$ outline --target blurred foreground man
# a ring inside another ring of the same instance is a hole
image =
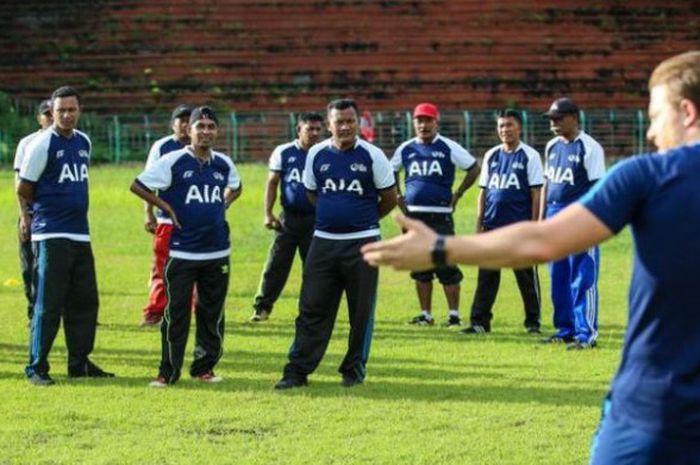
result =
[[[363,248],[364,258],[374,265],[391,265],[399,269],[424,269],[449,263],[457,263],[495,267],[518,267],[556,259],[587,249],[613,236],[630,224],[634,242],[634,264],[629,296],[629,318],[621,363],[603,407],[603,416],[591,449],[591,465],[639,465],[700,464],[700,320],[697,316],[700,300],[697,291],[697,265],[700,261],[700,248],[696,245],[700,232],[700,56],[700,52],[694,51],[668,58],[654,70],[649,81],[650,98],[648,138],[658,147],[659,153],[636,156],[619,163],[585,196],[555,216],[540,223],[523,222],[480,235],[445,239],[417,221],[400,217],[399,221],[410,233],[391,240],[368,245]]]

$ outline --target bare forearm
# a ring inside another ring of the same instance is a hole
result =
[[[450,263],[457,263],[471,265],[477,265],[483,268],[521,268],[550,260],[542,246],[542,233],[535,228],[536,224],[523,222],[474,236],[455,236],[447,239],[448,259]]]
[[[475,236],[460,236],[447,239],[448,262],[455,263],[477,265],[486,268],[521,268],[558,259],[573,253],[578,253],[612,236],[612,232],[599,220],[581,205],[572,205],[551,219],[540,222],[524,221]]]
[[[239,189],[233,190],[228,188],[225,190],[224,197],[226,208],[227,208],[235,201],[239,198],[242,193],[242,187],[237,188]]]
[[[130,187],[131,192],[133,193],[149,204],[157,207],[162,210],[166,211],[170,210],[170,206],[163,200],[152,192],[144,188],[139,184],[135,180]]]
[[[307,191],[307,198],[311,204],[311,205],[316,206],[317,194],[314,192]]]
[[[484,189],[480,189],[480,191],[477,200],[477,211],[476,224],[475,228],[476,232],[481,232],[483,228],[483,219],[485,204],[485,193]]]
[[[264,205],[264,210],[267,215],[271,215],[276,201],[278,185],[279,185],[279,180],[275,180],[270,177],[266,185]]]
[[[378,211],[380,219],[386,216],[397,204],[398,199],[397,195],[397,191],[395,187],[384,190],[380,192],[380,200],[378,204]]]
[[[545,181],[545,183],[541,190],[540,189],[539,213],[537,218],[542,221],[546,215],[546,206],[547,188],[547,184]]]
[[[22,216],[29,215],[28,203],[22,196],[18,195],[17,196],[19,211],[19,215]]]
[[[531,190],[532,214],[532,220],[537,222],[540,218],[541,198],[541,194],[542,188],[535,188]]]
[[[480,168],[477,163],[474,167],[469,170],[458,187],[456,193],[461,196],[474,184],[480,172]]]
[[[16,192],[19,198],[23,199],[26,203],[30,203],[33,201],[34,193],[34,185],[28,181],[18,180],[16,187]]]

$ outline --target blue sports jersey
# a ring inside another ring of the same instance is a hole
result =
[[[513,152],[508,152],[500,145],[494,147],[486,152],[480,176],[479,186],[484,189],[485,201],[482,225],[489,230],[520,221],[532,220],[532,200],[531,189],[543,185],[543,170],[539,153],[527,144],[521,142]]]
[[[381,149],[359,138],[351,149],[343,151],[331,145],[333,140],[329,139],[311,147],[308,155],[304,175],[304,182],[306,189],[317,194],[316,209],[315,236],[331,239],[354,239],[378,236],[379,232],[378,191],[389,188],[396,184],[390,164]]]
[[[700,298],[697,291],[700,247],[696,246],[700,232],[700,144],[676,148],[662,155],[656,154],[633,157],[617,164],[603,180],[581,199],[581,203],[615,233],[630,223],[635,246],[633,271],[629,294],[629,317],[620,367],[612,383],[612,414],[614,418],[655,433],[660,432],[681,436],[700,437]]]
[[[147,158],[145,169],[147,169],[151,166],[165,154],[184,148],[185,144],[176,139],[174,135],[169,135],[158,140],[152,145]],[[156,221],[160,224],[172,224],[172,222],[166,213],[156,207]]]
[[[408,210],[414,212],[441,212],[448,213],[452,212],[451,202],[452,198],[452,187],[455,177],[455,167],[465,170],[469,170],[476,165],[476,159],[466,150],[454,141],[438,134],[431,143],[426,144],[415,138],[405,142],[397,148],[391,160],[391,165],[395,172],[406,170],[404,199]]]
[[[62,136],[52,128],[37,135],[29,144],[19,174],[20,179],[34,183],[33,215],[31,229],[32,241],[38,241],[54,238],[64,238],[89,243],[89,230],[87,214],[89,202],[88,183],[88,169],[91,153],[91,142],[87,135],[77,130],[69,137]]]
[[[314,208],[308,200],[307,192],[303,182],[303,175],[308,152],[301,148],[298,141],[295,141],[277,146],[272,153],[269,160],[269,167],[270,171],[278,172],[281,178],[280,189],[281,202],[283,209],[291,212],[305,214],[310,214],[314,212]]]
[[[213,151],[209,160],[205,162],[199,161],[188,147],[177,151],[168,153],[137,177],[137,182],[149,190],[159,190],[161,198],[167,201],[173,209],[182,227],[173,229],[170,244],[170,257],[192,260],[204,260],[227,257],[230,253],[229,230],[225,217],[225,205],[224,192],[226,188],[236,190],[241,187],[240,179],[234,164],[226,155]]]
[[[556,137],[549,141],[545,150],[545,177],[547,181],[547,204],[567,204],[577,200],[588,191],[595,181],[603,176],[605,171],[604,151],[597,141],[581,130],[579,134],[572,142],[566,142],[562,137]]]

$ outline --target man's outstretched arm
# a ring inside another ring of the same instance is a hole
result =
[[[592,213],[580,204],[574,204],[552,218],[542,222],[522,222],[477,235],[448,237],[446,241],[447,260],[449,264],[475,265],[486,268],[522,268],[535,264],[555,260],[571,254],[585,250],[605,240],[613,235],[612,231]],[[365,260],[374,266],[388,265],[398,269],[421,270],[433,268],[431,252],[438,235],[421,222],[398,215],[397,222],[408,232],[392,239],[368,244],[362,248]]]

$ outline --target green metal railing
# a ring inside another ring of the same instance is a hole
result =
[[[103,116],[84,114],[81,119],[81,129],[90,135],[93,142],[93,156],[96,161],[120,163],[125,162],[143,162],[152,143],[159,138],[170,133],[170,123],[168,114]],[[217,148],[238,161],[265,161],[275,146],[295,137],[295,114],[276,112],[230,112],[226,118],[222,116]],[[581,127],[602,143],[609,160],[648,150],[645,134],[647,119],[643,110],[591,110],[580,113]],[[474,155],[480,157],[487,150],[498,142],[495,125],[497,110],[467,110],[463,111],[446,111],[441,114],[440,133],[460,142]],[[409,110],[376,112],[373,116],[376,136],[375,143],[390,156],[399,144],[413,135],[412,120]],[[522,140],[541,151],[552,136],[547,119],[542,117],[540,112],[522,110],[523,123]],[[11,162],[16,144],[24,133],[0,132],[0,162],[7,164]]]

